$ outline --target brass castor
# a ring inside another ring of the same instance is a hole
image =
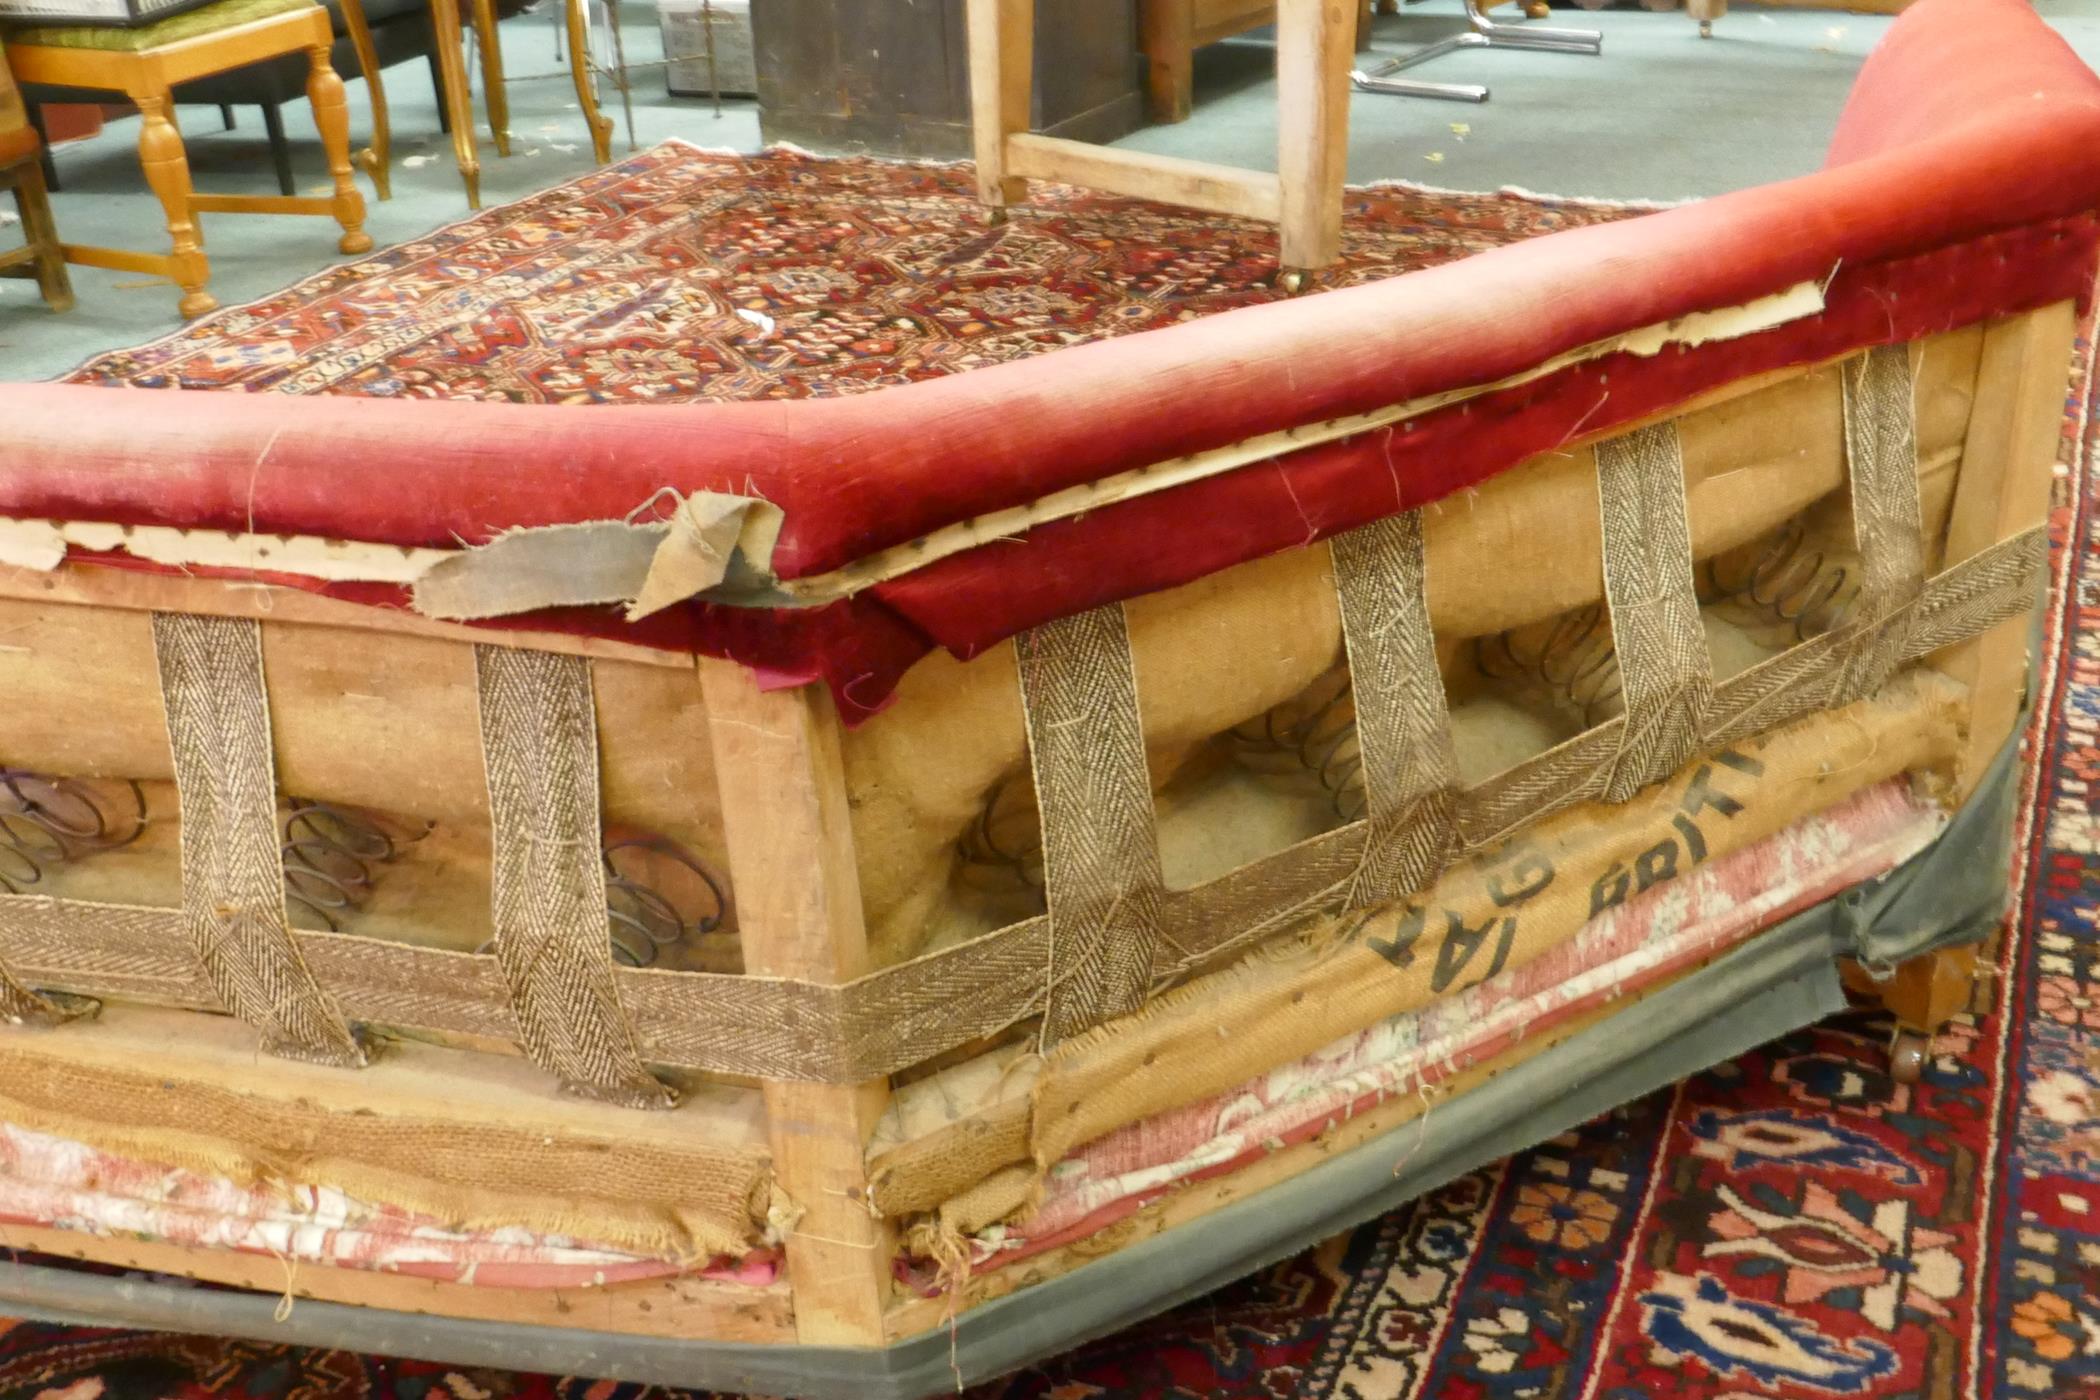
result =
[[[1009,209],[1004,206],[986,206],[985,211],[987,225],[993,227],[1004,225],[1009,221]]]
[[[1287,295],[1296,296],[1310,289],[1314,281],[1313,273],[1306,269],[1286,268],[1279,271],[1277,278],[1277,286]]]
[[[1703,39],[1712,39],[1714,32],[1712,20],[1700,20],[1699,25],[1699,36]]]
[[[1899,1084],[1914,1085],[1920,1081],[1931,1053],[1931,1037],[1923,1034],[1905,1029],[1897,1032],[1890,1051],[1890,1072],[1893,1079]]]

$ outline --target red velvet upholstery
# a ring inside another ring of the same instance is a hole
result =
[[[1025,539],[954,557],[831,608],[777,615],[695,606],[636,635],[600,613],[537,620],[737,657],[792,678],[827,677],[850,717],[882,702],[905,666],[932,643],[968,653],[1045,618],[1160,588],[1450,493],[1582,432],[1629,421],[1740,375],[1918,335],[2090,292],[2100,222],[2100,83],[2022,0],[1924,0],[1899,19],[1864,69],[1822,172],[1662,212],[1554,234],[1422,272],[914,385],[825,401],[605,409],[178,394],[134,405],[93,387],[0,386],[0,514],[314,533],[411,545],[487,539],[501,527],[623,516],[662,486],[761,494],[785,508],[776,568],[786,578],[819,573],[952,522],[1124,470],[1279,429],[1500,379],[1618,333],[1827,279],[1825,313],[1766,332],[1648,358],[1617,355],[1389,428],[1035,530]]]

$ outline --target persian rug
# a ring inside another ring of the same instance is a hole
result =
[[[1859,1012],[1801,1031],[1477,1173],[1251,1278],[1021,1374],[973,1389],[972,1400],[1330,1400],[1559,1400],[2100,1397],[2100,501],[2092,384],[2082,371],[2068,395],[2054,527],[2057,549],[2017,870],[2019,918],[2002,944],[1994,1012],[1943,1034],[1918,1086],[1888,1078],[1885,1021]],[[1151,326],[1273,296],[1273,235],[1125,200],[1054,190],[1001,229],[981,223],[960,168],[817,160],[786,152],[734,159],[669,146],[195,324],[153,345],[95,359],[75,379],[147,386],[618,402],[848,392]],[[0,1400],[172,1400],[363,1397],[445,1400],[684,1400],[663,1388],[402,1362],[354,1353],[0,1322]],[[1351,192],[1343,281],[1383,275],[1625,210],[1592,204],[1387,187]]]

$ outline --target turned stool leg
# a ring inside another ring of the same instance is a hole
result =
[[[371,143],[356,153],[352,159],[371,177],[377,197],[382,201],[390,200],[390,117],[376,48],[360,0],[340,0],[343,18],[365,82],[372,115]]]
[[[28,246],[33,250],[35,275],[42,297],[54,311],[70,310],[75,303],[61,245],[51,211],[43,172],[39,163],[29,162],[16,172],[14,194]]]
[[[343,82],[332,67],[327,46],[315,46],[308,51],[310,60],[307,93],[329,166],[334,187],[333,214],[344,231],[338,245],[341,253],[352,254],[366,252],[374,245],[371,236],[362,230],[366,212],[364,201],[354,182],[348,147],[348,116]]]
[[[435,37],[434,42],[442,83],[445,109],[460,174],[472,209],[481,208],[478,155],[476,151],[471,96],[462,48],[460,15],[457,0],[430,0]]]
[[[164,87],[156,92],[132,92],[130,96],[141,112],[139,147],[141,164],[148,183],[161,202],[172,245],[170,274],[184,292],[178,310],[187,319],[212,311],[219,303],[205,290],[209,277],[209,264],[193,214],[191,177],[183,141],[171,117],[171,97]]]
[[[580,106],[589,130],[596,164],[603,165],[610,161],[612,121],[599,110],[591,75],[585,7],[586,0],[567,0],[566,8],[572,73]]]
[[[1929,1058],[1931,1037],[1956,1015],[1969,1008],[1977,974],[1977,950],[1974,944],[1962,944],[1930,952],[1902,963],[1878,989],[1881,1000],[1899,1023],[1891,1057],[1891,1074],[1899,1083],[1917,1083]]]
[[[472,0],[473,17],[482,69],[485,101],[493,140],[499,156],[506,157],[511,153],[511,138],[503,65],[494,0]]]

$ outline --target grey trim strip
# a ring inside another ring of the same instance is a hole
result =
[[[2008,744],[1977,794],[1938,841],[1902,868],[1793,917],[1641,1003],[1642,1044],[1608,1021],[1438,1107],[1427,1131],[1414,1122],[1199,1220],[962,1315],[953,1335],[942,1329],[879,1351],[676,1340],[418,1316],[308,1300],[279,1323],[277,1298],[14,1262],[0,1263],[0,1309],[35,1316],[376,1352],[452,1363],[833,1400],[903,1400],[955,1391],[957,1366],[968,1383],[1053,1355],[1231,1281],[1475,1169],[1844,1007],[1833,960],[1840,955],[1916,951],[1980,936],[2003,903],[2016,756]]]

